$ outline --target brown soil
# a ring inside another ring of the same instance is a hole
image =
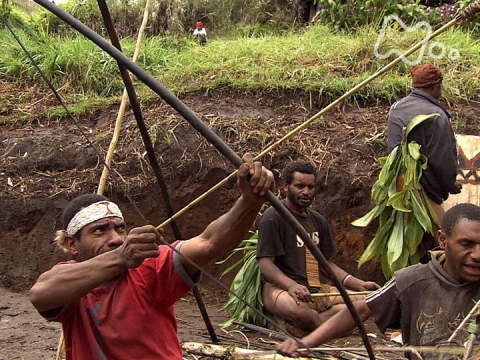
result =
[[[96,191],[115,121],[117,107],[107,108],[78,120],[79,126],[71,119],[56,119],[45,116],[46,110],[58,107],[51,95],[41,87],[0,81],[0,125],[0,145],[0,339],[0,359],[50,359],[54,357],[59,334],[58,325],[44,321],[30,306],[26,293],[38,276],[66,256],[52,245],[53,233],[61,227],[60,215],[62,208],[70,199],[81,193]],[[370,190],[379,170],[377,157],[385,155],[387,105],[367,106],[344,106],[324,115],[264,157],[265,164],[277,174],[286,160],[303,155],[319,166],[318,193],[313,207],[327,217],[339,251],[334,261],[346,270],[361,278],[384,282],[379,263],[372,262],[359,269],[355,263],[370,240],[375,229],[374,224],[365,229],[353,227],[350,222],[371,210]],[[183,96],[181,100],[203,120],[238,154],[250,151],[257,154],[314,115],[325,105],[304,92],[239,93],[229,90],[216,90]],[[182,208],[230,174],[235,168],[162,100],[143,105],[144,115],[175,211]],[[168,218],[163,200],[147,157],[133,115],[128,111],[123,123],[121,135],[112,166],[116,175],[109,178],[105,194],[121,206],[130,227],[148,223],[158,225]],[[181,216],[176,221],[185,239],[198,234],[206,225],[228,209],[238,196],[233,182],[224,186]],[[179,336],[182,341],[210,341],[193,295],[189,295],[178,304]],[[228,317],[221,308],[227,298],[227,292],[205,275],[201,288],[208,312],[218,333],[227,334],[217,326]],[[478,110],[474,105],[448,103],[455,119],[462,119],[461,133],[479,135]],[[339,340],[341,344],[362,345],[357,331],[350,337]],[[269,337],[255,334],[248,336],[253,343],[264,342],[271,348]],[[213,265],[208,270],[217,280],[226,265]],[[229,275],[220,280],[228,287],[233,275]],[[165,238],[173,240],[173,233],[168,225]],[[91,148],[79,128],[95,146],[96,150]],[[244,338],[240,333],[230,332],[239,341]],[[373,324],[367,322],[368,331],[375,332]],[[12,125],[11,120],[28,118]],[[377,333],[377,342],[386,338]]]

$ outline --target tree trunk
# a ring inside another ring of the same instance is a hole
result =
[[[294,4],[294,9],[295,15],[297,22],[301,24],[306,23],[308,23],[313,18],[315,14],[317,9],[317,5],[316,5],[314,0],[295,0],[293,6]]]

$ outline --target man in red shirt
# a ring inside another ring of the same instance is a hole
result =
[[[117,205],[100,195],[93,194],[81,195],[70,202],[63,214],[64,230],[57,232],[56,243],[73,255],[75,260],[60,263],[41,275],[30,291],[30,300],[36,308],[46,319],[61,322],[64,331],[66,359],[182,359],[182,353],[176,332],[177,327],[173,305],[198,282],[200,277],[199,269],[234,249],[245,237],[265,200],[263,195],[274,186],[273,175],[258,162],[253,162],[251,154],[246,154],[238,172],[238,186],[242,194],[235,204],[228,212],[212,223],[199,235],[189,240],[173,242],[172,247],[161,246],[163,229],[157,230],[151,225],[135,228],[127,233],[123,216]]]

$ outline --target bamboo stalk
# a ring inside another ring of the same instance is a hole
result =
[[[459,325],[455,330],[447,341],[450,342],[456,337],[460,330],[464,327],[466,323],[478,310],[480,306],[480,301],[477,301],[476,303],[467,315],[462,321]]]
[[[187,352],[190,353],[223,359],[241,360],[246,359],[252,360],[255,359],[274,359],[281,360],[290,358],[277,354],[275,351],[261,351],[253,350],[232,346],[226,346],[193,342],[186,342],[182,344],[182,349]],[[299,359],[312,359],[310,358],[300,357]]]
[[[470,334],[469,338],[466,344],[466,347],[464,355],[464,360],[467,360],[470,356],[473,350],[474,344],[477,338],[475,334]]]
[[[423,347],[419,346],[407,346],[403,347],[375,347],[373,351],[384,352],[416,353],[435,354],[440,354],[463,355],[466,350],[462,347],[453,347],[427,346]],[[348,351],[355,352],[364,353],[364,348],[356,347],[315,347],[317,348],[303,349],[296,349],[300,354],[313,351],[329,352]],[[276,352],[276,350],[269,350],[265,351],[252,351],[252,354],[257,355],[255,356],[272,354]],[[246,355],[249,353],[244,351],[242,354]]]
[[[233,346],[225,346],[201,343],[193,342],[184,342],[182,347],[185,351],[203,355],[225,358],[226,355],[230,359],[257,359],[273,358],[267,355],[275,355],[277,359],[286,359],[282,356],[278,355],[276,350],[268,350],[264,351],[245,349]],[[393,347],[382,346],[384,347],[375,347],[374,350],[378,352],[409,353],[440,354],[463,355],[465,351],[463,347],[417,346]],[[309,349],[298,349],[299,354],[304,354],[310,351],[325,352],[345,352],[349,351],[354,352],[364,353],[364,348],[354,347],[318,347]]]
[[[312,297],[325,297],[336,296],[340,296],[342,295],[338,292],[333,292],[331,293],[314,293],[309,295]],[[367,295],[371,293],[373,291],[348,291],[346,292],[350,295]]]
[[[56,358],[54,359],[58,360],[62,360],[65,347],[64,334],[62,330],[59,341],[59,343],[57,347]]]
[[[123,118],[127,103],[128,97],[128,93],[126,87],[123,92],[122,98],[119,110],[117,117],[114,131],[110,145],[105,159],[105,163],[99,183],[98,187],[97,194],[103,194],[106,183],[109,173],[109,168],[112,162],[113,156],[119,137]],[[135,62],[137,61],[140,51],[143,35],[148,22],[148,19],[152,0],[147,0],[145,7],[142,22],[139,31],[135,49],[132,61]],[[130,72],[131,79],[133,75]]]

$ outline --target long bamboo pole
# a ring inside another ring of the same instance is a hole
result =
[[[116,120],[114,131],[105,160],[105,164],[102,173],[97,190],[97,194],[103,194],[106,183],[109,173],[109,168],[112,162],[113,156],[119,137],[124,113],[127,105],[128,95],[126,87],[123,92],[122,98]],[[143,37],[148,21],[150,10],[152,0],[147,0],[144,11],[142,22],[140,27],[132,61],[137,62],[141,47]]]
[[[442,355],[441,354],[459,355],[463,355],[465,351],[464,347],[436,346],[407,346],[403,347],[375,347],[374,350],[378,352],[410,353],[420,354],[419,353]],[[353,351],[358,352],[364,349],[357,347],[315,347],[317,348],[304,349],[300,349],[296,350],[301,354],[305,354],[313,351],[329,352],[348,351]],[[241,354],[245,356],[248,355],[256,356],[263,355],[274,354],[277,352],[274,350],[258,351],[251,350],[249,354],[246,350]]]
[[[62,360],[63,358],[63,354],[65,350],[65,342],[63,330],[62,329],[60,336],[59,342],[57,347],[56,356],[55,360]]]

